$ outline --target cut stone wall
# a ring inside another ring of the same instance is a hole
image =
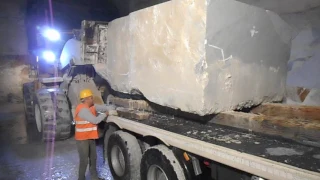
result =
[[[291,28],[274,13],[232,0],[223,0],[211,1],[207,4],[207,0],[196,0],[184,1],[175,0],[151,7],[132,13],[128,16],[113,21],[109,24],[108,35],[108,46],[107,50],[108,60],[104,68],[99,64],[96,68],[99,74],[108,80],[114,90],[127,93],[138,90],[149,100],[158,104],[180,109],[189,112],[203,115],[247,107],[264,102],[279,101],[283,99],[285,91],[287,69],[286,68],[290,53]]]
[[[22,85],[27,82],[30,82],[29,75],[29,67],[26,62],[27,57],[23,56],[16,56],[8,57],[0,56],[0,103],[10,102],[13,103],[19,103],[23,102],[22,91]]]
[[[0,10],[0,77],[0,103],[5,103],[10,102],[15,103],[19,103],[23,101],[22,96],[22,84],[29,81],[29,69],[26,63],[28,51],[28,45],[26,32],[25,21],[26,0],[12,0],[8,1],[1,1]]]
[[[290,59],[288,63],[288,72],[287,83],[288,87],[287,100],[286,102],[290,104],[316,105],[320,105],[320,36],[320,6],[309,11],[304,13],[288,14],[281,16],[294,30],[294,37],[292,41],[292,45]],[[300,90],[306,88],[305,92]]]

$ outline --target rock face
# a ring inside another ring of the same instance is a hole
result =
[[[0,103],[19,103],[23,102],[22,91],[22,86],[24,83],[32,81],[33,80],[29,78],[29,68],[26,64],[26,58],[28,58],[23,56],[21,57],[8,57],[0,56],[0,65],[1,63],[0,70]]]
[[[271,12],[233,0],[218,0],[214,1],[198,0],[173,0],[158,5],[134,12],[127,16],[113,21],[109,24],[108,31],[107,63],[103,65],[95,65],[97,72],[108,81],[114,90],[126,93],[132,93],[134,89],[140,91],[148,100],[161,105],[180,109],[184,111],[203,115],[247,107],[264,102],[278,101],[282,100],[285,92],[287,64],[290,54],[290,30],[285,22],[280,19],[277,15]]]
[[[320,78],[319,80],[320,72],[320,21],[319,17],[320,11],[320,6],[303,13],[299,13],[283,14],[281,17],[291,26],[294,31],[293,35],[290,59],[288,63],[287,90],[286,103],[291,104],[295,104],[316,106],[320,106]]]
[[[320,72],[319,70],[320,66],[320,20],[319,16],[320,12],[320,7],[318,7],[309,11],[305,13],[291,14],[287,14],[283,16],[284,20],[288,22],[292,26],[295,31],[295,35],[292,41],[291,53],[289,62],[288,63],[288,75],[287,82],[288,86],[297,87],[302,87],[310,89],[315,88],[320,90],[320,78],[319,80]]]

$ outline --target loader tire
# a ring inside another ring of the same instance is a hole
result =
[[[26,122],[29,123],[34,122],[35,115],[34,113],[34,109],[33,100],[35,88],[34,86],[34,82],[31,82],[23,84],[23,99],[24,107]]]
[[[67,99],[67,98],[63,91],[59,89],[50,89],[50,91],[47,89],[40,89],[36,94],[34,98],[35,119],[36,119],[38,131],[41,133],[42,139],[44,141],[48,141],[63,140],[67,139],[71,137],[72,122],[72,118],[71,113]]]

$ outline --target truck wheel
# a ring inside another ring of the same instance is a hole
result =
[[[143,154],[149,147],[150,149],[150,145],[142,140],[138,139],[138,142],[140,146],[140,147]]]
[[[143,155],[141,162],[141,180],[184,180],[186,179],[183,170],[173,152],[165,146],[163,145],[157,145],[146,150],[144,154]]]
[[[118,130],[118,128],[112,125],[108,125],[107,123],[107,125],[104,137],[104,158],[105,162],[107,162],[108,156],[107,149],[109,140],[111,135]]]
[[[31,82],[23,84],[23,96],[24,108],[26,120],[27,123],[33,122],[35,117],[34,110],[33,100],[34,92],[34,82]]]
[[[46,89],[40,89],[36,94],[34,98],[34,109],[36,122],[38,130],[41,134],[43,141],[48,141],[61,140],[68,139],[71,135],[71,128],[72,118],[67,99],[64,93],[59,89],[51,89],[50,91]]]
[[[114,179],[119,180],[140,180],[140,165],[142,154],[139,144],[136,138],[132,135],[128,133],[121,131],[116,131],[110,136],[109,141],[107,146],[108,162],[110,169]]]

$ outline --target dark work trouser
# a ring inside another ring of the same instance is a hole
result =
[[[96,166],[96,161],[97,157],[96,152],[96,144],[95,140],[77,140],[76,142],[79,155],[79,159],[80,163],[79,166],[78,179],[81,180],[85,180],[85,175],[88,163],[89,161],[89,167],[91,178],[91,179],[95,179],[98,178]]]

